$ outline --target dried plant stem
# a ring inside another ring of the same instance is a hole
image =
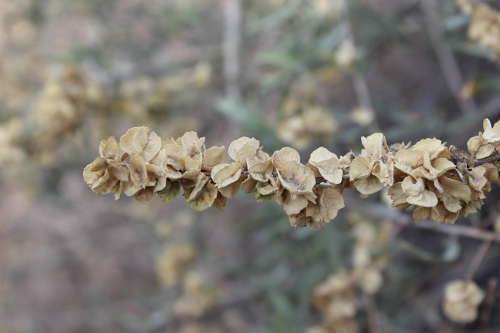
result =
[[[365,109],[370,111],[371,113],[375,113],[375,110],[373,106],[371,97],[367,82],[365,76],[361,73],[355,73],[354,75],[353,82],[356,93],[360,106]]]
[[[364,300],[366,307],[368,315],[367,321],[368,325],[369,332],[372,333],[381,333],[379,320],[377,310],[375,305],[373,301],[370,297],[370,296],[365,295]]]
[[[244,304],[257,298],[263,295],[263,291],[258,289],[249,289],[215,305],[209,309],[198,319],[205,319],[218,314],[228,309]],[[189,319],[185,318],[178,318],[164,311],[157,312],[158,316],[152,320],[145,332],[152,333],[161,332],[169,331],[180,324],[189,322]]]
[[[489,240],[484,242],[477,253],[473,258],[469,267],[467,274],[467,280],[472,281],[476,272],[478,269],[487,252],[491,245],[492,241],[493,240]]]
[[[486,293],[486,297],[484,309],[482,312],[480,320],[481,324],[481,327],[485,328],[487,325],[491,315],[493,306],[495,305],[495,299],[496,297],[495,292],[497,288],[497,283],[498,283],[496,278],[493,278],[489,280],[488,284],[488,288]]]
[[[376,123],[376,118],[375,109],[373,105],[371,96],[367,81],[363,73],[357,70],[353,75],[353,84],[357,99],[358,99],[359,106],[367,110],[373,114],[373,119],[374,119],[372,127],[373,130],[377,130],[378,126]],[[353,45],[356,45],[355,37],[350,20],[349,13],[349,4],[345,3],[343,24],[346,32],[347,38],[351,41]]]
[[[495,154],[495,155],[482,159],[474,161],[474,166],[483,165],[481,164],[489,163],[493,162],[500,161],[500,154]]]
[[[441,29],[439,28],[440,23],[436,16],[436,4],[435,0],[421,0],[421,6],[426,19],[426,28],[432,45],[436,53],[441,70],[447,85],[450,91],[454,97],[461,111],[465,115],[471,115],[477,113],[477,108],[472,100],[464,100],[460,95],[463,84],[463,79],[459,67],[451,49],[443,41]]]
[[[432,230],[438,232],[446,233],[446,234],[472,238],[487,242],[495,242],[500,243],[500,234],[466,226],[454,225],[438,224],[428,221],[424,221],[414,224],[410,216],[392,209],[379,205],[356,205],[364,214],[378,218],[388,219],[400,225]]]
[[[468,227],[456,225],[436,224],[432,222],[428,221],[423,221],[419,223],[412,223],[409,219],[406,224],[414,227],[426,229],[430,229],[436,231],[449,234],[454,235],[472,238],[485,241],[498,242],[500,243],[500,235],[495,233],[486,231],[479,229]]]
[[[224,40],[223,44],[224,56],[224,68],[225,82],[226,96],[231,98],[238,99],[240,96],[239,78],[240,74],[240,58],[241,30],[241,0],[224,0]]]

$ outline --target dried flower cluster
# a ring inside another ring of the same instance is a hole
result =
[[[144,77],[123,81],[120,86],[117,98],[117,102],[123,112],[134,119],[144,122],[157,118],[167,111],[168,106],[175,105],[179,98],[179,93],[188,89],[198,88],[206,86],[210,83],[212,70],[211,66],[208,63],[200,62],[192,69],[187,70],[175,75],[166,75],[162,77],[154,79],[148,77]]]
[[[157,265],[156,263],[158,277],[160,278],[161,282],[167,285],[173,285],[179,282],[184,276],[189,265],[193,260],[196,254],[195,250],[191,244],[187,243],[178,244],[174,243],[165,248],[160,254],[157,259]]]
[[[369,221],[355,213],[349,213],[349,219],[354,225],[352,232],[355,243],[353,251],[353,267],[348,271],[344,271],[332,275],[315,289],[313,296],[313,304],[324,315],[322,326],[315,326],[309,329],[308,333],[358,332],[358,328],[355,319],[355,315],[358,309],[356,301],[356,290],[358,289],[365,294],[372,295],[378,292],[383,284],[382,270],[389,264],[389,255],[380,253],[382,248],[387,247],[393,236],[393,223],[385,220],[378,228],[373,221]]]
[[[487,4],[472,0],[456,0],[458,7],[465,13],[471,15],[471,22],[468,29],[468,35],[471,40],[484,47],[492,50],[495,58],[500,58],[500,12],[496,10]]]
[[[500,122],[497,122],[493,127],[489,119],[485,119],[483,122],[484,131],[473,137],[468,140],[467,145],[468,150],[474,159],[484,159],[492,156],[500,152]]]
[[[176,140],[171,139],[163,143],[159,136],[145,127],[134,127],[121,137],[118,143],[113,136],[101,142],[99,150],[101,156],[84,169],[84,179],[94,192],[101,194],[114,193],[118,199],[122,193],[142,201],[150,201],[155,193],[166,201],[173,199],[179,192],[182,186],[185,198],[195,210],[203,210],[213,206],[220,208],[242,187],[246,192],[255,192],[258,199],[274,199],[284,207],[292,222],[295,226],[313,225],[333,219],[344,205],[340,185],[343,180],[343,168],[348,167],[348,158],[339,159],[324,148],[320,148],[311,155],[310,166],[302,165],[298,152],[291,148],[283,148],[270,156],[262,150],[259,141],[253,138],[242,137],[232,142],[228,149],[228,154],[232,161],[225,162],[225,151],[223,147],[205,147],[204,138],[199,138],[195,132],[188,132]],[[324,182],[316,185],[316,177],[326,177]]]
[[[313,327],[308,330],[308,333],[353,333],[358,332],[358,326],[356,322],[355,317],[358,307],[355,293],[353,275],[346,273],[338,273],[333,275],[327,280],[316,288],[313,295],[313,303],[316,308],[324,314],[324,324],[321,326]]]
[[[16,119],[12,119],[0,125],[0,165],[7,165],[20,163],[25,160],[26,154],[20,143],[22,139],[22,135],[23,127],[21,121]]]
[[[455,161],[449,148],[444,145],[439,139],[424,139],[412,146],[399,149],[394,155],[394,185],[389,188],[389,194],[394,206],[405,208],[412,205],[416,207],[413,213],[414,220],[430,219],[445,223],[454,223],[458,217],[467,215],[474,212],[480,208],[485,198],[485,192],[490,191],[490,182],[498,182],[498,173],[495,166],[491,164],[484,164],[480,166],[467,165],[467,161]]]
[[[278,134],[281,140],[300,149],[308,146],[315,142],[331,142],[338,125],[336,121],[330,113],[319,105],[310,105],[301,103],[295,106],[296,110],[284,110],[284,112],[291,115],[278,125]],[[293,107],[289,103],[285,108],[286,109]],[[295,99],[290,99],[288,103],[293,102]]]
[[[451,320],[461,324],[469,323],[477,319],[478,311],[478,307],[484,297],[484,293],[473,281],[458,280],[450,282],[446,285],[443,306],[443,310],[447,317]]]
[[[151,79],[124,80],[116,93],[113,93],[110,86],[102,85],[84,73],[81,69],[74,66],[68,66],[46,80],[36,103],[25,119],[18,115],[10,116],[11,121],[3,123],[0,127],[0,156],[0,164],[21,163],[21,156],[31,157],[38,162],[51,162],[66,140],[78,133],[86,124],[93,138],[101,138],[107,130],[112,110],[119,109],[136,121],[151,122],[165,116],[166,106],[179,102],[179,92],[187,88],[204,87],[210,82],[211,68],[208,63],[199,63],[192,69],[186,70],[176,75],[169,75],[155,80]],[[183,115],[169,120],[169,122],[164,128],[167,133],[179,133],[199,126],[197,120]],[[10,102],[19,99],[13,96],[8,96],[5,100]],[[7,88],[13,87],[8,78],[2,78],[9,82]],[[16,138],[12,135],[15,122]],[[18,109],[30,108],[24,105]],[[26,101],[24,97],[19,100]]]
[[[205,324],[201,324],[189,322],[189,323],[182,325],[180,329],[179,328],[179,333],[221,333],[222,331],[218,328],[217,327]]]
[[[193,269],[193,262],[195,261],[196,251],[190,242],[185,242],[179,243],[178,242],[167,245],[157,258],[156,262],[157,276],[164,285],[172,287],[178,285],[182,285],[182,291],[173,308],[173,312],[176,316],[183,317],[195,318],[199,317],[218,302],[222,294],[209,277],[204,272]]]
[[[345,70],[351,68],[355,63],[359,57],[359,52],[353,42],[349,37],[343,41],[339,46],[335,54],[335,60],[338,65]]]
[[[176,303],[174,309],[175,315],[182,317],[199,317],[219,301],[220,294],[212,282],[204,275],[194,271],[188,273],[183,282],[184,284],[184,294]]]
[[[334,18],[338,18],[342,13],[345,6],[345,1],[343,0],[316,0],[312,1],[312,8],[314,12],[320,15],[325,15],[329,14],[330,15]]]
[[[480,208],[493,182],[498,182],[498,171],[493,163],[476,164],[474,158],[436,139],[423,139],[413,145],[403,144],[388,145],[383,134],[377,133],[362,138],[363,149],[357,157],[352,152],[340,157],[323,147],[312,152],[307,165],[302,163],[298,151],[287,146],[270,155],[263,151],[260,142],[254,138],[242,137],[232,142],[227,151],[231,161],[226,160],[224,147],[218,146],[205,148],[205,138],[201,138],[194,132],[188,132],[178,138],[164,141],[146,127],[135,127],[128,130],[118,141],[113,137],[102,141],[99,148],[100,156],[84,169],[84,180],[96,194],[114,194],[117,199],[123,193],[140,201],[150,201],[155,194],[168,203],[183,189],[184,198],[195,210],[204,210],[210,207],[223,208],[228,200],[236,194],[240,188],[249,193],[255,193],[257,200],[272,199],[283,207],[293,226],[318,226],[333,219],[344,205],[342,193],[347,186],[366,196],[387,188],[393,206],[401,208],[414,207],[413,216],[415,220],[430,219],[445,223],[453,223],[458,217],[468,215]],[[475,145],[470,143],[479,140],[480,149],[488,149],[496,137],[492,134],[500,123],[492,127],[485,126],[485,132],[469,141],[469,152],[476,157]]]
[[[33,91],[33,83],[42,79],[47,66],[43,53],[44,53],[39,46],[42,38],[40,29],[31,17],[32,9],[38,2],[32,0],[27,1],[0,1],[0,80],[2,83],[0,91],[0,99],[2,107],[1,112],[2,116],[17,116],[31,106]]]
[[[383,285],[383,271],[389,261],[389,256],[386,254],[377,254],[382,248],[386,247],[392,238],[394,224],[390,221],[383,221],[378,228],[373,222],[362,218],[354,218],[353,236],[355,241],[353,253],[353,271],[352,273],[357,284],[364,293],[371,295],[377,293]]]
[[[81,71],[74,67],[66,67],[60,74],[50,78],[46,81],[34,109],[25,117],[18,115],[13,116],[0,125],[0,165],[13,164],[21,164],[31,157],[38,162],[45,162],[52,161],[57,150],[62,147],[67,138],[72,136],[80,130],[84,122],[84,116],[88,111],[97,113],[107,108],[108,96],[106,96],[102,87],[96,82],[85,76]]]
[[[374,111],[368,108],[364,107],[359,107],[352,110],[351,115],[351,119],[357,124],[361,126],[367,126],[373,123],[375,115],[374,116]]]
[[[94,109],[95,104],[100,102],[102,97],[99,89],[97,85],[90,82],[80,71],[73,67],[67,67],[59,77],[50,79],[46,82],[41,94],[36,110],[38,127],[33,140],[34,146],[33,148],[42,160],[50,159],[53,152],[61,143],[63,139],[75,133],[82,126],[84,118],[83,117],[86,112]]]

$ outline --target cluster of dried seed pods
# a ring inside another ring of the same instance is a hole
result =
[[[458,217],[477,211],[484,202],[486,192],[491,191],[491,183],[499,181],[497,167],[490,160],[496,155],[500,140],[500,121],[493,126],[486,118],[483,131],[468,141],[468,153],[461,152],[437,139],[423,139],[412,145],[400,143],[388,145],[383,134],[377,133],[361,138],[363,149],[358,156],[351,152],[340,157],[321,146],[312,152],[307,164],[302,163],[298,151],[287,146],[270,155],[264,151],[259,141],[254,138],[242,137],[232,142],[227,149],[228,160],[223,146],[205,147],[205,138],[201,138],[194,132],[188,132],[176,139],[163,140],[154,132],[145,127],[135,127],[128,130],[118,141],[113,137],[102,141],[99,148],[100,156],[84,168],[84,180],[95,193],[133,196],[139,201],[149,201],[156,195],[168,202],[182,191],[185,199],[194,209],[203,210],[212,207],[221,208],[241,189],[249,193],[254,193],[258,200],[273,199],[284,208],[293,226],[318,226],[335,218],[339,210],[344,207],[343,192],[345,188],[353,188],[366,197],[386,188],[393,207],[404,208],[414,208],[413,216],[416,220],[429,219],[445,223],[454,223]],[[484,164],[479,159],[488,159]]]

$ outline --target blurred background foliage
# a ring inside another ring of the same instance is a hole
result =
[[[441,308],[446,283],[471,275],[471,264],[482,243],[476,239],[407,224],[406,215],[388,211],[383,198],[370,198],[365,206],[352,192],[347,195],[348,206],[335,221],[319,230],[291,229],[283,212],[272,203],[256,203],[246,195],[239,195],[224,212],[210,211],[201,214],[191,211],[182,203],[142,205],[131,200],[115,201],[93,195],[81,180],[81,168],[95,157],[99,140],[112,135],[120,136],[130,126],[147,125],[165,137],[175,137],[190,129],[207,137],[208,144],[225,144],[242,135],[258,137],[268,152],[289,144],[306,156],[320,144],[339,154],[360,150],[360,136],[383,130],[390,143],[434,136],[462,148],[466,138],[478,132],[483,118],[500,116],[500,2],[484,1],[490,11],[469,10],[470,1],[404,0],[273,0],[269,1],[137,0],[0,0],[0,333],[49,332],[451,332],[470,331],[493,332],[500,330],[500,293],[497,289],[499,247],[493,242],[472,275],[486,295],[476,320],[464,326],[447,319]],[[459,223],[498,233],[498,190],[492,193],[481,213]],[[333,292],[337,283],[344,286],[339,296]],[[339,300],[334,307],[325,306],[325,301]]]

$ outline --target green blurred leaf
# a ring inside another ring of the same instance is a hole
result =
[[[283,50],[274,50],[266,52],[262,52],[256,57],[260,62],[265,65],[277,67],[278,69],[301,72],[306,70],[306,69],[302,61],[296,56],[294,56]]]
[[[295,18],[300,8],[301,0],[294,0],[287,3],[287,4],[273,11],[268,15],[260,19],[250,23],[247,28],[248,32],[253,34],[261,32],[266,31],[286,22],[288,20]]]
[[[216,110],[224,115],[232,121],[240,126],[245,135],[258,137],[267,150],[274,150],[283,145],[277,136],[274,127],[270,124],[269,120],[264,117],[262,113],[258,112],[256,108],[247,104],[245,104],[239,101],[225,98],[226,99],[221,99],[216,102]]]
[[[460,14],[462,15],[458,15],[452,16],[447,18],[442,21],[442,27],[444,31],[453,31],[465,28],[469,21],[469,16],[464,14]]]

